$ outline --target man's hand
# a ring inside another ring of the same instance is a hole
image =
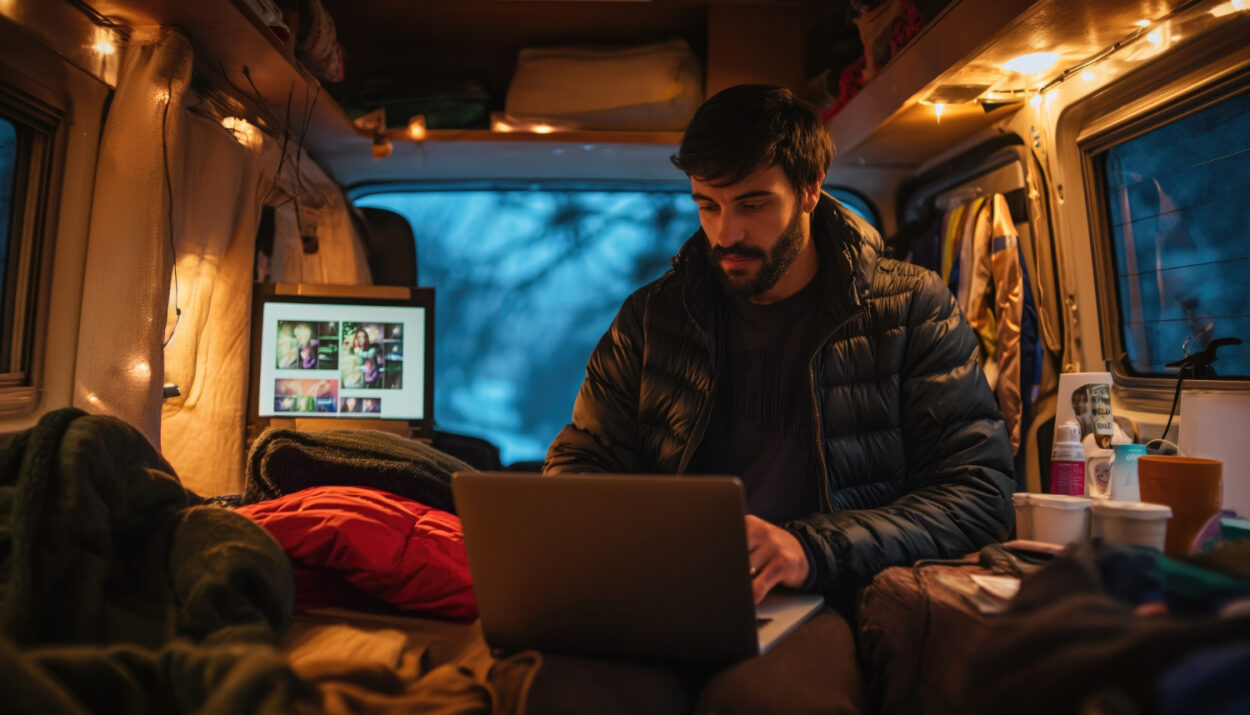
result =
[[[778,584],[792,588],[798,588],[806,581],[809,571],[809,565],[805,550],[793,534],[755,516],[746,515],[746,532],[755,604],[760,603],[770,590]]]

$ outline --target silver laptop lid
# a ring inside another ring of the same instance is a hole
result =
[[[511,650],[530,649],[587,655],[709,659],[745,657],[759,652],[747,556],[742,485],[736,478],[639,475],[544,476],[513,473],[455,473],[452,484],[465,539],[484,635],[490,646]]]

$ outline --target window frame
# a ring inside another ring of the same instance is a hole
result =
[[[0,83],[0,115],[16,125],[18,137],[9,232],[9,253],[3,300],[12,305],[11,324],[0,316],[0,346],[10,357],[9,370],[0,374],[0,417],[17,417],[33,412],[38,406],[42,389],[45,339],[50,298],[53,210],[53,185],[57,140],[62,121],[61,111],[25,92],[13,83],[15,79]]]
[[[1078,138],[1094,268],[1095,284],[1104,354],[1108,356],[1107,365],[1117,386],[1146,393],[1175,389],[1176,377],[1139,375],[1130,371],[1121,316],[1121,297],[1113,246],[1114,240],[1109,214],[1110,206],[1105,184],[1105,174],[1098,157],[1113,147],[1142,136],[1250,90],[1250,66],[1243,67],[1176,96],[1164,96],[1162,91],[1153,93],[1151,107],[1103,127],[1098,127]],[[1197,383],[1205,390],[1250,390],[1250,376],[1210,380],[1186,380],[1186,383]]]

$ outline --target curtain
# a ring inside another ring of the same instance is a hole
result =
[[[98,158],[85,265],[73,403],[89,412],[112,414],[132,424],[155,444],[160,444],[160,413],[164,367],[161,348],[172,257],[165,167],[168,162],[172,176],[178,169],[172,160],[183,140],[184,118],[181,106],[191,73],[193,50],[184,36],[163,29],[146,38],[136,34],[123,57],[116,90],[104,124]]]
[[[287,142],[287,159],[280,162],[283,140],[267,136],[251,125],[226,131],[220,123],[196,117],[189,121],[185,151],[186,202],[178,253],[178,300],[182,312],[177,328],[171,295],[168,323],[173,336],[165,350],[166,379],[179,385],[182,395],[165,401],[162,415],[163,451],[187,487],[204,496],[242,492],[248,414],[255,410],[247,401],[251,368],[251,303],[255,241],[261,209],[265,203],[275,204],[275,252],[271,269],[274,281],[316,283],[365,284],[371,283],[361,239],[354,233],[343,192],[306,156],[295,162],[296,142]],[[317,252],[303,253],[301,235],[316,236]],[[296,178],[297,163],[303,182]]]
[[[193,54],[187,38],[168,28],[136,33],[126,51],[115,94],[103,132],[86,262],[74,404],[90,412],[116,415],[139,428],[164,453],[188,489],[207,496],[242,490],[250,373],[251,303],[255,238],[263,205],[276,205],[275,281],[363,284],[371,283],[362,242],[353,229],[344,195],[306,153],[297,161],[298,143],[267,135],[254,126],[229,118],[187,93]],[[300,233],[316,236],[317,252],[308,255],[301,250]],[[162,385],[176,383],[181,395],[162,400]],[[295,206],[299,203],[300,231],[296,229]]]
[[[192,115],[186,121],[186,141],[181,148],[178,224],[176,293],[171,290],[166,322],[169,341],[164,350],[165,380],[177,384],[182,395],[165,400],[161,412],[162,450],[187,488],[204,496],[241,491],[244,450],[244,405],[248,386],[250,329],[249,324],[254,243],[261,207],[261,196],[266,158],[258,133],[241,136],[253,146],[247,146],[218,122]]]

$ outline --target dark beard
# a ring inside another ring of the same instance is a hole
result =
[[[709,249],[708,256],[714,270],[722,286],[730,296],[743,299],[753,298],[771,289],[785,274],[794,262],[800,251],[803,237],[802,228],[802,211],[797,202],[792,218],[768,254],[758,247],[738,245],[726,247],[714,246]],[[735,256],[758,259],[763,262],[754,278],[743,283],[735,283],[720,265],[721,260],[728,256]]]

